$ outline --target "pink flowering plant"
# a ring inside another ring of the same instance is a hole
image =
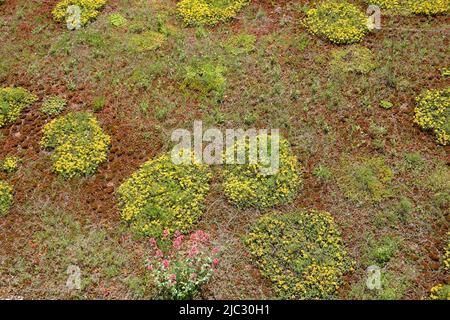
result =
[[[201,230],[196,231],[186,236],[177,231],[172,238],[165,229],[162,239],[158,241],[154,238],[150,239],[151,253],[147,261],[147,268],[151,273],[162,298],[178,300],[191,299],[198,295],[200,288],[209,281],[219,263],[219,249],[213,246],[209,235]]]

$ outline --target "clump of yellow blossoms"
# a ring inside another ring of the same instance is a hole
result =
[[[13,199],[13,188],[8,183],[1,181],[0,182],[0,216],[4,216],[8,213],[12,203]]]
[[[81,11],[81,25],[85,25],[92,20],[93,20],[98,16],[100,11],[106,3],[106,0],[61,0],[55,7],[52,12],[55,21],[60,22],[64,22],[66,18],[66,11],[69,6],[74,5],[79,6]]]
[[[321,211],[307,210],[282,214],[277,212],[263,216],[251,229],[245,238],[245,242],[250,252],[254,258],[263,275],[267,277],[274,283],[277,293],[281,299],[329,299],[334,297],[342,282],[343,275],[352,269],[352,262],[349,258],[333,219],[329,213]]]
[[[11,173],[17,170],[18,165],[19,161],[19,158],[14,156],[7,156],[1,161],[0,162],[0,169],[5,172],[7,173]]]
[[[434,15],[448,13],[450,10],[450,0],[367,0],[366,2],[369,4],[379,5],[381,8],[390,9],[402,10],[408,13],[420,14],[429,15]]]
[[[203,214],[205,198],[209,190],[211,175],[207,166],[194,161],[192,164],[173,164],[170,154],[166,154],[147,162],[117,189],[121,218],[129,223],[134,231],[145,236],[160,237],[165,229],[172,234],[176,231],[184,233],[188,232]]]
[[[424,129],[431,129],[435,134],[439,143],[443,145],[448,145],[450,141],[450,87],[442,90],[427,90],[416,98],[417,105],[415,109],[415,113],[414,122]]]
[[[433,300],[450,300],[450,285],[446,284],[441,284],[434,286],[430,291],[430,299]]]
[[[361,41],[368,32],[368,19],[364,12],[362,11],[356,6],[352,4],[340,1],[332,1],[328,2],[324,2],[306,12],[306,17],[303,22],[306,28],[312,33],[326,38],[332,42],[338,44],[346,44],[355,43]]]
[[[46,149],[53,150],[52,158],[54,171],[66,178],[71,178],[77,176],[93,174],[97,169],[99,165],[107,160],[107,156],[110,144],[110,137],[103,132],[96,119],[90,112],[73,112],[59,118],[55,119],[46,125],[43,130],[43,136],[41,142],[41,146]]]
[[[406,0],[406,4],[413,13],[417,14],[434,15],[446,13],[450,12],[450,0]]]
[[[15,122],[19,117],[24,109],[34,103],[38,98],[34,95],[30,93],[25,89],[20,87],[15,88],[11,87],[7,87],[5,88],[0,88],[0,128],[8,124]]]
[[[368,4],[372,4],[380,6],[382,8],[388,9],[392,9],[399,8],[402,3],[403,5],[404,0],[370,0],[366,1]]]
[[[249,3],[249,0],[181,0],[177,5],[177,10],[182,17],[186,25],[213,25],[234,18],[241,9]]]
[[[228,157],[233,158],[241,150],[245,150],[245,164],[225,164],[223,172],[223,188],[225,195],[230,202],[240,207],[247,207],[266,208],[291,202],[297,194],[301,186],[301,168],[296,157],[291,153],[289,144],[285,139],[279,138],[279,150],[278,154],[279,162],[279,169],[271,174],[267,174],[266,170],[270,169],[271,165],[271,157],[273,149],[273,136],[261,135],[255,137],[257,143],[251,143],[248,138],[244,138],[236,142],[231,150],[227,150],[224,163],[230,163],[227,159]],[[251,164],[250,157],[250,146],[256,147],[258,156],[258,160]],[[267,151],[260,147],[265,144],[259,144],[262,139],[267,140]]]

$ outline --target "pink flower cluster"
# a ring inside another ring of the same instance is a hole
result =
[[[166,254],[161,250],[156,239],[152,237],[149,241],[152,253],[152,256],[148,259],[147,268],[148,270],[153,271],[159,270],[165,273],[168,272],[167,277],[170,284],[177,284],[177,274],[171,272],[172,261],[177,261],[180,259],[189,259],[195,263],[194,261],[205,257],[206,256],[211,256],[212,260],[211,267],[216,268],[219,263],[218,255],[220,250],[218,247],[211,248],[210,236],[205,232],[201,230],[198,230],[192,233],[188,237],[181,234],[178,230],[174,234],[172,240],[170,240],[170,233],[168,230],[164,230],[161,238],[165,241],[170,241],[171,247],[170,251]],[[196,280],[198,276],[196,272],[193,272],[190,277],[192,281]]]

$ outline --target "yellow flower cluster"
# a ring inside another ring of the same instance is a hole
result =
[[[404,0],[370,0],[365,2],[369,3],[367,4],[372,4],[380,6],[382,8],[388,9],[392,9],[400,7],[400,6]]]
[[[442,14],[450,12],[450,0],[367,0],[366,2],[369,4],[374,4],[386,9],[400,9],[404,10],[409,13],[429,15],[433,15]]]
[[[235,159],[235,155],[239,154],[241,150],[245,150],[245,164],[226,164],[223,171],[223,188],[225,195],[230,202],[240,207],[249,207],[266,208],[291,202],[298,192],[301,186],[301,168],[296,157],[292,155],[288,143],[285,139],[279,138],[279,146],[278,155],[275,154],[279,161],[279,169],[271,174],[266,174],[265,170],[271,169],[270,159],[274,141],[272,136],[262,135],[256,136],[256,143],[252,146],[257,149],[257,154],[258,160],[252,164],[250,160],[250,148],[252,144],[248,138],[241,139],[234,144],[233,148],[224,155],[224,163],[230,163],[229,159]],[[260,147],[265,145],[260,143],[261,138],[266,140],[269,151],[266,155]]]
[[[203,213],[205,197],[209,190],[211,175],[207,166],[194,162],[190,165],[186,164],[173,164],[170,154],[166,154],[147,162],[118,188],[119,207],[121,212],[122,219],[129,223],[134,231],[145,236],[160,237],[165,229],[172,233],[178,230],[184,233],[189,231]]]
[[[450,0],[406,0],[409,8],[413,13],[417,14],[434,15],[446,13],[450,13]]]
[[[81,11],[81,24],[85,25],[92,20],[93,20],[98,16],[99,12],[106,3],[106,0],[62,0],[56,5],[52,12],[55,21],[61,22],[65,21],[67,8],[72,5],[76,5],[80,7]]]
[[[5,172],[7,173],[11,173],[17,170],[18,165],[19,161],[19,158],[14,156],[7,156],[1,161],[0,162],[0,169]]]
[[[37,101],[38,98],[34,95],[30,93],[25,89],[20,87],[15,88],[11,87],[7,87],[5,88],[0,88],[0,128],[8,124],[15,122],[20,116],[23,110],[24,109],[32,104]]]
[[[249,3],[249,0],[181,0],[177,5],[177,10],[182,17],[186,25],[213,25],[234,18],[241,9]]]
[[[346,250],[343,245],[340,234],[331,215],[325,211],[297,211],[286,214],[276,212],[263,216],[251,229],[245,238],[245,242],[250,252],[254,258],[263,275],[269,278],[274,284],[278,295],[283,299],[330,299],[334,297],[342,282],[342,278],[345,273],[352,270],[352,262],[349,258]]]
[[[446,247],[444,253],[443,262],[443,266],[444,270],[449,271],[450,271],[450,232],[448,232],[448,238]]]
[[[107,155],[110,144],[110,137],[103,132],[96,119],[90,112],[74,112],[53,120],[44,127],[41,143],[41,147],[55,151],[52,156],[54,171],[66,178],[71,178],[77,176],[93,174],[97,169],[99,165],[107,160]]]
[[[415,113],[414,122],[424,129],[429,129],[433,130],[439,143],[443,145],[448,145],[450,142],[450,87],[442,90],[428,90],[417,97],[417,105],[415,109]]]
[[[332,1],[328,2],[324,2],[306,12],[306,17],[303,21],[304,26],[313,34],[324,37],[337,44],[348,44],[358,42],[362,40],[369,30],[368,27],[368,18],[358,7],[352,4],[340,1]]]
[[[12,203],[13,199],[13,188],[8,183],[1,181],[0,182],[0,216],[4,216],[8,213]]]
[[[450,285],[446,284],[447,285],[441,284],[434,286],[430,291],[430,299],[433,300],[450,300]]]

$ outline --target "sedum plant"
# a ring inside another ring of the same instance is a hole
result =
[[[0,162],[0,170],[6,173],[12,173],[16,171],[18,167],[18,164],[20,160],[18,157],[14,156],[7,156],[1,161]]]
[[[46,125],[43,130],[43,136],[41,142],[41,146],[46,149],[52,151],[53,170],[65,178],[88,175],[95,173],[100,164],[106,161],[110,143],[110,137],[103,132],[96,119],[90,112],[73,112],[61,117],[55,119]]]
[[[209,189],[211,174],[206,165],[196,163],[190,164],[174,164],[169,153],[147,162],[118,188],[118,201],[122,219],[130,224],[132,229],[137,233],[146,236],[159,237],[165,229],[172,233],[176,230],[186,234],[200,218],[204,210],[204,202]]]
[[[364,12],[354,5],[346,2],[338,1],[334,1],[323,2],[306,12],[306,17],[303,22],[304,26],[312,33],[325,38],[336,44],[349,44],[359,42],[365,37],[369,30],[368,25],[368,19]]]
[[[331,215],[323,211],[311,211],[301,210],[284,214],[276,212],[263,216],[253,225],[245,238],[245,243],[254,259],[262,274],[270,279],[274,285],[278,296],[282,299],[331,299],[336,297],[337,292],[343,281],[343,276],[352,269],[352,263],[345,248],[340,234]]]
[[[58,22],[64,22],[67,17],[67,7],[74,5],[79,7],[81,11],[81,25],[85,25],[96,18],[99,14],[101,9],[105,6],[107,0],[62,0],[56,4],[52,12],[54,20]]]
[[[448,145],[450,142],[450,87],[442,90],[427,90],[416,98],[417,105],[415,109],[415,113],[414,122],[419,125],[422,129],[434,131],[438,142],[443,145]]]
[[[186,25],[214,25],[220,22],[229,20],[235,17],[241,9],[249,3],[249,0],[181,0],[177,5],[177,10]]]
[[[41,111],[46,114],[51,116],[56,115],[60,113],[65,109],[67,105],[67,101],[63,98],[55,96],[54,96],[45,100],[42,106]]]
[[[37,101],[37,97],[29,92],[25,89],[20,87],[8,87],[4,88],[0,88],[0,128],[1,128],[16,121],[20,116],[23,110]]]
[[[13,187],[9,185],[9,184],[3,181],[0,181],[0,216],[4,216],[8,213],[12,203],[13,199]]]
[[[269,167],[269,159],[272,154],[273,144],[273,136],[260,135],[256,137],[258,153],[261,156],[257,162],[253,164],[250,163],[249,158],[246,159],[245,164],[226,164],[223,171],[223,188],[225,195],[230,202],[240,207],[247,207],[266,208],[288,203],[294,199],[298,192],[301,186],[301,168],[296,157],[291,152],[289,148],[289,144],[285,139],[279,138],[279,151],[277,156],[279,160],[279,170],[271,174],[267,174],[262,170]],[[231,151],[227,151],[224,157],[229,157],[232,151],[235,155],[240,148],[245,149],[245,155],[248,157],[250,153],[251,143],[247,137],[236,142]],[[267,155],[263,155],[259,142],[266,138],[269,151]],[[224,163],[230,163],[225,159]]]

